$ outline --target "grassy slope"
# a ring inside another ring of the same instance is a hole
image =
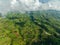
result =
[[[1,16],[0,21],[0,45],[60,45],[60,42],[59,44],[60,40],[60,23],[59,19],[56,18],[56,14],[53,13],[53,15],[50,11],[49,13],[43,12],[32,12],[28,14],[12,13],[8,14],[7,14],[6,18],[2,18]]]

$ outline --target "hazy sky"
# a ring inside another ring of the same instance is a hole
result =
[[[6,12],[12,10],[14,10],[24,11],[29,10],[27,11],[31,10],[36,10],[45,9],[43,10],[51,9],[60,10],[60,0],[0,0],[0,12]]]

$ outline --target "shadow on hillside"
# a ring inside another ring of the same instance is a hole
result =
[[[42,41],[41,39],[42,39],[41,33],[42,34],[44,29],[45,31],[49,32],[49,29],[43,24],[46,24],[50,26],[56,30],[60,30],[60,29],[50,23],[50,22],[47,18],[43,17],[46,21],[47,22],[43,22],[43,20],[40,21],[41,24],[40,24],[35,20],[38,20],[34,18],[33,15],[30,15],[31,20],[34,24],[39,26],[40,27],[42,28],[38,30],[40,30],[39,40],[41,40],[41,41],[31,43],[33,44],[31,45],[57,45],[58,42],[55,42],[55,44],[51,37],[53,37],[53,36],[49,36],[43,40],[45,40],[46,41]],[[54,35],[54,37],[58,37],[55,33]],[[59,45],[59,44],[58,43],[58,45]]]

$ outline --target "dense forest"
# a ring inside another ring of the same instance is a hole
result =
[[[0,16],[0,45],[60,45],[60,12],[56,11],[32,11],[24,13],[16,12],[9,12],[3,16],[2,15],[1,13]]]

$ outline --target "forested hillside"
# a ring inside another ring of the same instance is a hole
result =
[[[34,12],[30,11],[32,12],[27,12],[23,14],[19,12],[11,12],[7,13],[3,18],[1,15],[0,13],[0,45],[60,45],[60,13],[59,12],[55,12],[51,11],[53,12],[49,11],[36,11]]]

